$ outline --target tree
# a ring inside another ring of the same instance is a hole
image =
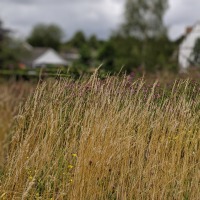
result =
[[[27,40],[32,46],[45,47],[50,47],[56,49],[54,50],[58,50],[59,49],[62,42],[63,34],[64,36],[62,29],[58,26],[54,24],[47,25],[43,24],[37,24],[33,29],[30,35]]]
[[[0,44],[4,41],[10,31],[10,30],[4,28],[3,25],[3,23],[0,19]]]
[[[167,30],[163,22],[163,17],[168,6],[167,0],[126,0],[125,9],[125,21],[121,28],[121,32],[127,37],[131,37],[135,38],[140,41],[139,50],[140,48],[140,66],[148,70],[152,68],[158,63],[153,62],[157,60],[155,58],[157,55],[153,53],[156,52],[158,48],[154,45],[159,45],[160,41],[159,40],[163,41],[167,41]],[[154,47],[156,49],[154,52]],[[151,54],[151,57],[148,56]]]
[[[138,68],[140,66],[141,52],[141,42],[135,38],[131,37],[123,37],[120,35],[113,35],[111,39],[113,46],[114,46],[115,54],[114,60],[115,66],[114,66],[116,71],[122,70],[127,72],[131,72],[134,68]]]
[[[92,35],[89,39],[88,42],[89,46],[94,49],[97,49],[99,47],[99,43],[97,38],[96,35]]]
[[[99,51],[98,59],[102,62],[103,62],[103,68],[107,71],[114,71],[116,66],[115,65],[115,61],[116,53],[115,48],[112,42],[113,41],[109,41],[107,42],[103,45]]]
[[[3,23],[0,19],[0,68],[2,68],[5,64],[6,61],[9,60],[14,57],[13,52],[10,52],[9,47],[8,49],[8,44],[7,44],[9,39],[8,34],[11,31],[3,27]]]
[[[70,46],[77,48],[81,48],[82,46],[86,44],[87,41],[86,40],[85,34],[81,31],[77,31],[69,42]]]
[[[89,67],[92,57],[90,48],[86,45],[85,45],[81,47],[80,52],[80,62],[85,65],[89,65],[87,66]]]
[[[166,29],[163,23],[163,17],[168,6],[167,0],[128,0],[126,1],[125,14],[125,22],[122,27],[123,31],[126,35],[133,36],[143,40],[145,40],[149,38],[162,36],[162,35],[166,33]]]

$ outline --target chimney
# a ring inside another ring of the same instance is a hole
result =
[[[192,26],[188,27],[187,26],[185,33],[185,35],[188,35],[190,33],[192,33],[190,32],[194,29],[193,28]]]

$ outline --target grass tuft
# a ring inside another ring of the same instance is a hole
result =
[[[146,85],[142,79],[131,82],[126,78],[108,77],[104,80],[99,80],[95,74],[89,79],[76,81],[68,79],[40,83],[34,91],[21,106],[15,102],[12,108],[13,96],[12,88],[4,87],[0,89],[6,93],[1,97],[0,113],[4,113],[0,118],[6,124],[0,128],[1,142],[4,139],[4,161],[1,168],[0,185],[0,197],[7,199],[91,199],[127,200],[132,199],[199,199],[200,193],[200,128],[199,124],[200,118],[200,102],[199,87],[186,80],[178,81],[171,87],[161,87],[156,83],[150,86]],[[18,101],[15,97],[15,101],[22,102],[22,96],[18,95]]]

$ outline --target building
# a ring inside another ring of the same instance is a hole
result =
[[[35,68],[36,67],[50,66],[57,65],[67,66],[68,64],[68,62],[63,58],[54,50],[50,48],[31,48],[28,52],[26,57],[24,60],[25,65]]]
[[[32,61],[32,67],[36,67],[52,65],[56,65],[67,66],[68,64],[68,62],[64,59],[54,50],[49,48],[40,55],[33,60]],[[35,50],[37,50],[36,48]]]
[[[80,59],[80,55],[78,50],[76,49],[71,49],[69,50],[65,51],[67,52],[63,52],[59,55],[63,56],[61,57],[68,61],[69,65],[71,65],[76,61],[79,59]]]
[[[26,54],[22,60],[22,63],[26,65],[27,67],[31,67],[36,68],[36,67],[53,66],[70,66],[75,60],[79,59],[79,55],[78,52],[74,52],[73,55],[71,52],[61,53],[56,52],[55,50],[51,48],[37,47],[33,47],[30,45],[26,43],[24,44],[24,48],[25,48],[27,53]]]
[[[197,39],[199,39],[200,37],[200,22],[198,22],[192,27],[187,28],[186,31],[184,39],[180,45],[179,48],[179,52],[178,59],[179,65],[182,71],[186,70],[191,64],[193,50],[195,46]]]

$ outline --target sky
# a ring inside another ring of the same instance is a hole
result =
[[[65,39],[70,38],[76,31],[81,30],[88,36],[95,34],[101,39],[107,39],[113,31],[115,31],[123,21],[124,7],[125,0],[0,0],[0,19],[2,19],[4,26],[13,30],[14,34],[22,38],[26,38],[31,31],[34,25],[41,23],[47,24],[54,23],[58,24],[63,30],[65,33]],[[198,21],[200,21],[200,16],[199,12],[200,6],[200,0],[169,0],[169,8],[164,18],[164,22],[168,28],[168,35],[173,41],[184,33],[186,27],[193,25]]]

